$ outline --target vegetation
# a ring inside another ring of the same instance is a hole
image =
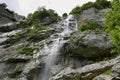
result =
[[[81,74],[77,73],[75,74],[71,74],[71,76],[64,76],[60,79],[57,80],[85,80],[79,75]]]
[[[55,32],[54,30],[47,30],[47,26],[40,26],[37,25],[32,27],[34,29],[31,29],[31,27],[26,28],[24,31],[20,32],[15,35],[10,37],[5,41],[2,43],[0,44],[2,45],[6,45],[5,48],[10,46],[21,41],[22,42],[26,41],[33,42],[38,42],[49,37],[49,36]]]
[[[37,8],[39,9],[32,14],[29,14],[28,17],[27,23],[30,24],[36,24],[44,22],[45,18],[52,20],[50,21],[52,22],[57,21],[59,18],[58,14],[53,10],[52,9],[48,9],[48,10],[43,7],[41,8]]]
[[[111,9],[104,15],[106,19],[105,23],[104,23],[106,27],[106,31],[110,34],[110,38],[111,38],[113,43],[116,47],[116,49],[113,49],[112,52],[119,53],[120,53],[120,1],[118,0],[113,0],[111,4],[112,4],[112,9]]]
[[[5,3],[1,3],[0,6],[6,8],[7,6]]]
[[[89,2],[85,4],[81,7],[78,6],[73,9],[70,13],[71,14],[80,14],[84,11],[82,10],[86,10],[93,7],[93,8],[102,9],[111,7],[110,2],[111,1],[103,0],[96,0],[96,2]]]
[[[80,26],[78,30],[81,31],[90,30],[94,30],[98,31],[103,28],[102,24],[100,24],[96,21],[89,20],[85,20],[84,24],[81,26]]]
[[[19,55],[20,54],[24,54],[29,55],[33,55],[33,51],[38,49],[34,48],[28,47],[23,47],[21,48],[20,49]]]
[[[20,80],[17,78],[7,78],[4,80]]]
[[[68,16],[68,14],[67,13],[63,13],[62,16],[63,18]]]
[[[110,75],[112,73],[111,68],[107,70],[102,74],[106,75]]]

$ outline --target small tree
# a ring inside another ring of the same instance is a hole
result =
[[[63,17],[67,17],[68,16],[67,13],[63,13],[62,16]]]

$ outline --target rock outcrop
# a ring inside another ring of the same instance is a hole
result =
[[[114,47],[111,40],[108,38],[108,34],[105,32],[98,33],[98,34],[93,31],[86,31],[82,32],[79,32],[75,33],[70,36],[70,41],[69,41],[65,44],[64,45],[64,46],[61,50],[61,51],[63,54],[64,55],[70,57],[72,57],[80,59],[89,59],[93,60],[92,59],[97,61],[97,60],[101,59],[100,60],[104,58],[105,57],[110,56],[110,52],[113,47]]]
[[[18,15],[12,11],[6,8],[6,4],[2,3],[4,4],[0,4],[0,24],[13,23],[13,22],[23,20],[25,18],[22,16]]]
[[[74,77],[73,80],[75,77],[73,76],[77,74],[79,77],[80,78],[82,79],[80,80],[84,79],[82,80],[91,80],[98,75],[104,73],[105,71],[110,69],[113,65],[117,64],[120,60],[120,56],[118,57],[117,57],[114,59],[108,61],[104,61],[97,63],[89,65],[87,65],[77,69],[73,69],[69,67],[67,68],[66,68],[60,72],[52,78],[50,79],[53,80],[66,80],[67,79],[72,80],[71,77]],[[116,77],[119,76],[119,71],[117,75]],[[117,66],[116,71],[118,68]],[[75,79],[78,80],[80,79]]]
[[[112,74],[113,80],[120,80],[120,63],[118,63],[112,67]]]

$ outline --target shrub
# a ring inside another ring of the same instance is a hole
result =
[[[39,9],[32,14],[29,14],[28,17],[27,23],[31,25],[33,24],[37,24],[41,22],[45,22],[44,21],[45,18],[49,18],[52,22],[55,21],[56,21],[60,18],[57,13],[53,10],[52,9],[48,9],[48,10],[43,7],[41,8],[37,8]]]
[[[80,26],[78,30],[80,31],[91,30],[96,30],[99,31],[97,30],[102,29],[102,25],[100,24],[96,21],[89,20],[85,20],[84,24],[81,26]]]
[[[73,9],[72,10],[70,13],[71,14],[81,14],[83,11],[93,7],[99,9],[110,8],[111,6],[110,1],[104,0],[96,0],[96,2],[89,2],[80,7],[78,6]]]
[[[68,16],[67,13],[65,13],[61,15],[63,16],[61,17],[67,17]]]

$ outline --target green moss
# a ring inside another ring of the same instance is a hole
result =
[[[85,20],[84,24],[81,26],[79,26],[78,31],[81,32],[87,30],[94,30],[98,33],[102,28],[103,30],[103,25],[98,23],[97,21],[87,20]]]
[[[87,61],[88,66],[90,64],[96,63],[94,61],[90,60],[91,61]]]
[[[20,80],[17,78],[7,78],[4,80]]]
[[[102,74],[107,75],[108,75],[112,73],[110,68],[109,70],[107,70]]]
[[[85,80],[82,78],[81,77],[78,73],[74,74],[71,74],[71,76],[64,76],[60,79],[57,80]]]
[[[24,54],[29,55],[33,55],[33,51],[38,49],[34,48],[28,47],[23,47],[21,48],[20,49],[19,55],[20,54]]]

